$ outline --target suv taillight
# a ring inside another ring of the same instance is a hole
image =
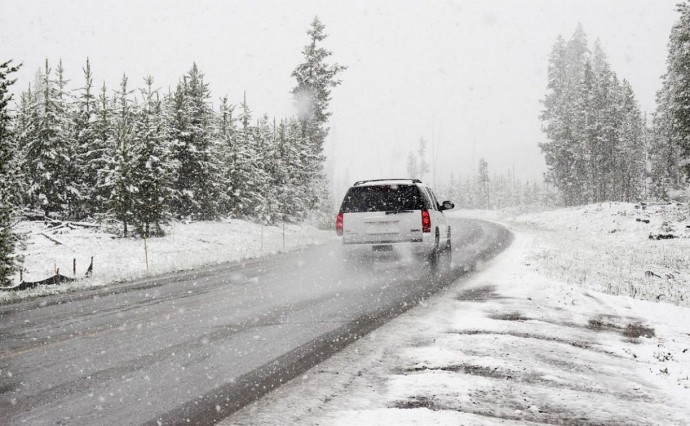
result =
[[[342,236],[343,234],[343,213],[339,213],[337,216],[336,221],[336,232],[338,236]]]
[[[422,226],[422,232],[425,233],[430,233],[431,231],[431,221],[429,212],[427,209],[423,209],[421,212]]]

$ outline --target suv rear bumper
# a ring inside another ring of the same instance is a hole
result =
[[[375,246],[389,245],[393,247],[393,251],[402,253],[423,254],[431,252],[434,249],[435,243],[434,235],[428,234],[421,239],[404,241],[391,241],[381,240],[374,242],[360,242],[343,240],[343,245],[347,251],[368,252],[373,251]]]
[[[343,240],[343,244],[348,245],[369,245],[392,244],[399,244],[418,243],[422,243],[424,242],[423,238],[419,238],[421,239],[416,239],[404,241],[394,240],[379,240],[375,242],[365,241],[366,242],[358,241],[351,241]]]

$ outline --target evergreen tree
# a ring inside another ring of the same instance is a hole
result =
[[[18,151],[17,155],[22,159],[20,173],[21,177],[18,182],[19,188],[18,194],[22,194],[22,201],[16,204],[27,206],[30,204],[30,198],[25,194],[28,194],[29,177],[29,160],[27,153],[29,142],[35,139],[36,135],[38,119],[38,111],[37,107],[38,103],[35,91],[31,90],[30,84],[28,89],[21,93],[17,114],[14,120],[14,134]]]
[[[479,172],[477,181],[478,183],[478,192],[481,198],[481,208],[490,209],[491,207],[489,179],[488,163],[483,157],[479,161]]]
[[[13,98],[8,89],[16,81],[10,78],[11,74],[19,70],[19,66],[13,65],[11,60],[0,63],[0,285],[5,286],[11,283],[12,276],[17,269],[17,258],[15,254],[15,250],[21,238],[13,229],[13,222],[18,206],[17,192],[20,169],[19,159],[17,155],[18,149],[13,131],[12,118],[10,114],[9,104]]]
[[[146,87],[142,90],[143,104],[136,114],[133,137],[134,153],[132,179],[136,184],[137,188],[133,195],[132,206],[132,221],[136,224],[139,234],[144,238],[163,235],[162,224],[166,222],[168,213],[168,204],[171,198],[172,192],[170,185],[172,178],[172,169],[168,150],[163,137],[161,103],[157,91],[153,89],[153,77],[149,76],[144,79]]]
[[[581,181],[576,179],[577,169],[581,167],[582,160],[578,158],[578,149],[576,145],[574,132],[575,106],[573,100],[578,98],[576,90],[577,86],[575,82],[581,80],[584,73],[584,63],[581,68],[579,61],[582,59],[579,55],[569,54],[568,46],[563,38],[559,36],[553,48],[549,58],[547,94],[544,100],[544,109],[540,118],[545,122],[543,129],[547,138],[547,142],[540,143],[540,147],[545,156],[546,163],[548,167],[546,178],[560,188],[568,205],[576,204],[581,201],[579,197],[582,192]],[[569,58],[575,56],[575,64]],[[579,47],[580,43],[573,46]]]
[[[86,185],[93,185],[89,190],[88,213],[98,216],[103,216],[109,209],[109,203],[111,191],[109,182],[110,174],[109,169],[112,159],[111,155],[115,155],[117,149],[113,132],[114,114],[114,99],[110,99],[107,94],[107,88],[104,82],[101,88],[95,107],[95,120],[93,124],[93,142],[90,151],[93,155],[87,165],[85,180]]]
[[[81,203],[84,197],[80,190],[80,181],[83,167],[79,154],[77,142],[75,139],[76,133],[73,106],[74,103],[72,94],[67,89],[68,80],[65,77],[64,69],[60,60],[56,69],[56,79],[58,110],[58,125],[59,131],[58,138],[61,142],[64,155],[64,168],[61,174],[62,182],[60,182],[59,187],[64,188],[64,200],[63,213],[69,218],[74,219],[79,217]]]
[[[669,201],[669,190],[679,188],[682,178],[679,165],[680,159],[680,149],[674,129],[673,120],[670,104],[671,100],[668,80],[665,76],[662,88],[657,94],[656,98],[657,104],[657,111],[653,114],[652,125],[652,135],[649,150],[651,185],[650,192],[654,198]]]
[[[93,92],[93,77],[88,57],[83,71],[84,75],[84,86],[78,90],[73,122],[74,126],[74,139],[76,146],[76,154],[74,158],[75,177],[74,184],[80,196],[78,200],[79,204],[75,207],[75,217],[82,218],[99,210],[99,194],[97,190],[98,178],[98,171],[103,165],[103,158],[105,154],[105,146],[98,137],[96,123],[101,118],[97,116],[98,109],[96,96]]]
[[[173,156],[178,165],[174,183],[175,199],[173,210],[178,216],[189,216],[204,220],[218,218],[224,203],[223,196],[221,159],[217,155],[221,150],[213,128],[215,121],[214,114],[209,101],[210,95],[208,84],[204,82],[203,75],[195,64],[178,85],[170,106],[172,110],[169,114],[172,119],[169,126]]]
[[[323,155],[323,146],[329,130],[327,126],[328,120],[332,113],[328,110],[331,99],[331,90],[342,83],[336,76],[347,68],[336,63],[330,65],[327,61],[332,52],[321,46],[326,37],[325,27],[317,16],[312,22],[308,31],[309,42],[303,50],[304,62],[298,65],[292,73],[297,83],[292,92],[297,107],[302,136],[309,150],[309,155],[303,156],[301,164],[312,170],[307,173],[311,180],[301,183],[310,188],[312,203],[310,207],[319,211],[322,216],[330,216],[330,205],[326,200],[328,192],[326,180],[323,174],[323,166],[325,159]]]
[[[305,199],[306,194],[304,185],[300,184],[301,176],[305,171],[302,162],[302,157],[299,152],[302,144],[301,134],[298,121],[281,120],[277,130],[277,149],[276,180],[277,191],[276,198],[278,202],[281,215],[281,220],[291,222],[302,220],[305,212],[308,207]]]
[[[222,214],[230,214],[234,210],[231,184],[230,179],[236,159],[236,118],[233,116],[235,107],[229,103],[227,95],[221,99],[219,110],[216,119],[217,121],[215,127],[216,133],[215,137],[218,141],[219,155],[221,159],[221,173],[222,185],[224,192],[222,205],[220,207]]]
[[[674,26],[672,30],[669,43],[668,72],[670,103],[670,112],[673,119],[673,130],[674,138],[679,149],[680,160],[679,165],[686,179],[690,178],[690,115],[687,111],[690,107],[690,51],[687,47],[690,43],[690,4],[686,3],[677,4],[677,11],[681,14],[680,19]]]
[[[616,169],[621,171],[620,182],[621,186],[619,199],[630,202],[639,200],[643,195],[646,176],[646,159],[645,130],[642,116],[634,96],[633,90],[628,82],[624,79],[621,90],[621,106],[622,124],[620,132],[621,144],[621,151]]]
[[[230,204],[234,207],[232,212],[234,216],[249,218],[257,218],[266,200],[260,189],[267,178],[265,171],[262,166],[257,148],[257,132],[255,127],[251,126],[251,111],[247,103],[246,94],[241,105],[238,120],[242,125],[235,133],[235,144],[232,156],[231,169],[229,176],[229,192]]]
[[[67,128],[66,117],[67,113],[63,79],[56,81],[51,76],[51,69],[46,59],[45,69],[40,72],[40,84],[37,90],[36,102],[32,107],[37,113],[34,131],[27,138],[26,142],[28,196],[30,204],[34,207],[42,209],[46,215],[54,214],[61,214],[67,210],[69,199],[68,176],[71,146]]]
[[[644,186],[642,175],[645,161],[644,142],[640,131],[644,125],[631,88],[627,83],[621,84],[616,75],[611,69],[598,39],[591,54],[588,48],[585,33],[579,25],[573,36],[567,43],[559,36],[549,59],[547,94],[544,101],[544,110],[541,116],[547,141],[540,144],[548,169],[546,179],[558,188],[566,205],[573,205],[611,200],[631,200],[638,198]]]
[[[108,142],[109,152],[107,156],[109,162],[106,167],[103,185],[108,191],[108,212],[123,224],[123,235],[127,237],[134,219],[133,210],[133,205],[135,194],[138,190],[133,174],[134,164],[134,125],[135,109],[130,96],[132,92],[128,87],[128,78],[123,74],[119,90],[115,92],[114,105],[112,121],[112,133],[108,136],[112,139]]]
[[[650,153],[652,188],[652,194],[661,199],[668,200],[670,191],[684,188],[690,179],[690,115],[687,111],[690,107],[690,52],[687,47],[690,42],[690,4],[682,3],[676,6],[681,18],[672,28],[668,44],[667,71],[662,80],[662,88],[657,94],[657,109],[653,117],[652,141],[650,145]]]
[[[328,133],[327,122],[332,113],[328,109],[331,98],[331,89],[342,83],[336,76],[347,68],[338,64],[327,64],[327,60],[333,53],[320,45],[326,39],[325,27],[317,16],[313,20],[307,33],[309,37],[309,44],[304,48],[303,53],[305,61],[296,67],[292,74],[298,84],[292,91],[299,114],[299,118],[302,128],[303,137],[308,138],[318,154],[322,154],[324,140]]]
[[[261,119],[258,120],[253,130],[253,135],[256,146],[257,161],[261,174],[254,181],[255,189],[258,193],[262,194],[263,202],[255,205],[255,209],[252,215],[262,223],[267,224],[275,223],[279,215],[279,207],[276,202],[275,193],[276,189],[275,184],[276,170],[277,166],[274,148],[273,131],[268,123],[268,118],[265,114]]]

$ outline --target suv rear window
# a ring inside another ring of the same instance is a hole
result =
[[[425,202],[417,186],[413,185],[376,185],[370,186],[353,187],[349,189],[343,201],[340,211],[344,213],[383,211],[420,210],[425,209]]]

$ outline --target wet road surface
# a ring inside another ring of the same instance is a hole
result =
[[[377,260],[350,259],[345,262],[340,241],[244,263],[233,263],[75,294],[53,296],[0,306],[0,416],[3,424],[212,424],[332,355],[356,339],[412,307],[509,245],[510,232],[496,225],[475,220],[451,219],[453,242],[453,263],[436,272],[408,257],[387,254]]]

